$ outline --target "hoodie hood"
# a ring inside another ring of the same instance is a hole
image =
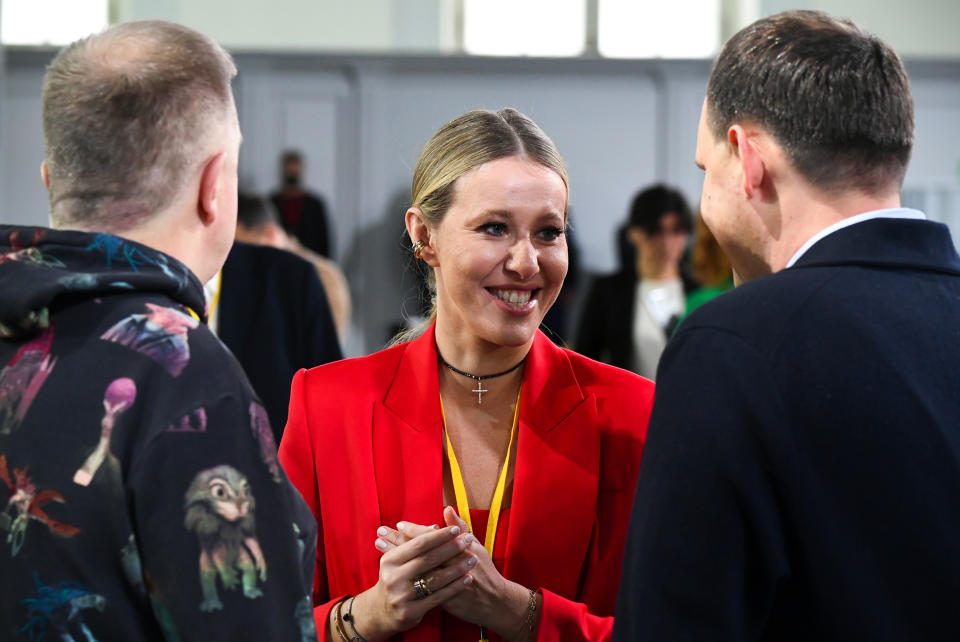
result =
[[[56,230],[38,227],[0,225],[0,337],[23,339],[49,327],[50,315],[59,306],[104,295],[122,293],[155,293],[167,295],[188,308],[200,319],[205,321],[205,301],[202,285],[194,274],[177,259],[141,244],[109,234]]]

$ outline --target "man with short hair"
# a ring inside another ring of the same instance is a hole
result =
[[[956,603],[960,590],[960,368],[960,346],[954,320],[960,317],[960,262],[947,229],[900,205],[899,193],[914,139],[913,108],[906,73],[896,54],[883,42],[821,12],[796,11],[760,19],[726,43],[712,70],[700,124],[696,160],[705,173],[701,206],[704,219],[730,257],[741,286],[696,310],[681,326],[663,357],[627,544],[614,638],[618,640],[871,640],[960,640]]]
[[[44,80],[43,118],[46,155],[41,174],[49,191],[52,228],[0,226],[0,578],[0,639],[126,640],[157,639],[302,640],[316,635],[310,605],[316,527],[304,503],[279,467],[269,421],[235,360],[206,327],[202,283],[216,274],[230,249],[235,227],[240,134],[230,83],[236,70],[228,54],[209,38],[176,24],[151,21],[121,24],[67,46],[52,60]]]

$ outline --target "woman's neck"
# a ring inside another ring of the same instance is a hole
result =
[[[679,269],[677,265],[672,263],[665,263],[654,258],[646,258],[642,255],[638,258],[636,266],[637,273],[641,280],[673,280],[679,278]]]
[[[492,374],[503,372],[525,359],[533,343],[533,338],[524,344],[517,346],[509,346],[497,345],[474,336],[467,336],[463,333],[452,331],[438,317],[435,333],[436,344],[438,352],[445,362],[461,371],[485,378]]]
[[[444,330],[442,323],[438,320],[436,335],[438,358],[440,391],[444,398],[444,403],[461,403],[492,409],[504,404],[512,405],[523,376],[524,362],[533,341],[520,346],[498,346],[484,341],[453,337]]]

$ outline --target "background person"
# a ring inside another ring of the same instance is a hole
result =
[[[267,246],[235,242],[220,273],[208,284],[210,291],[208,298],[211,318],[216,320],[216,333],[240,363],[267,411],[276,442],[280,441],[286,423],[292,377],[300,369],[342,359],[342,353],[324,287],[313,265],[291,252]],[[242,194],[238,196],[237,230],[245,229],[245,223],[269,206],[263,199]]]
[[[307,248],[327,258],[332,257],[332,240],[330,232],[326,204],[321,196],[306,190],[302,184],[302,170],[304,161],[301,153],[294,150],[286,150],[281,157],[281,176],[282,184],[280,189],[270,195],[270,200],[279,212],[282,225],[288,232]]]
[[[537,329],[560,290],[567,268],[566,229],[567,174],[556,147],[532,121],[513,110],[468,112],[443,126],[428,142],[413,174],[412,204],[405,218],[415,257],[430,265],[436,290],[435,318],[421,336],[367,357],[339,362],[295,375],[290,418],[281,446],[280,459],[321,523],[314,600],[318,626],[330,640],[358,631],[365,639],[478,640],[484,632],[513,640],[600,639],[609,637],[627,512],[636,476],[652,394],[650,382],[558,347]]]
[[[303,640],[315,635],[308,601],[316,523],[280,468],[268,419],[235,360],[205,325],[203,286],[222,266],[234,236],[240,134],[230,83],[236,68],[227,53],[207,37],[177,24],[150,21],[121,24],[67,46],[52,60],[44,78],[43,121],[46,155],[41,173],[49,191],[52,229],[0,226],[0,532],[0,638],[77,640],[210,639]]]
[[[631,525],[614,638],[620,640],[905,640],[946,641],[960,638],[955,596],[960,594],[960,504],[960,371],[954,319],[960,317],[960,261],[947,228],[900,206],[900,190],[914,139],[913,105],[905,69],[890,47],[849,23],[818,12],[794,11],[763,18],[736,34],[724,47],[711,73],[699,128],[696,162],[705,171],[701,211],[743,284],[697,309],[681,326],[664,355]]]
[[[686,310],[683,318],[704,303],[728,291],[734,287],[733,274],[729,259],[704,221],[702,216],[697,215],[695,236],[690,253],[690,275],[701,287],[688,294],[686,301]]]
[[[655,379],[657,365],[666,343],[686,309],[686,296],[698,286],[684,271],[681,266],[693,221],[689,206],[680,192],[664,185],[655,185],[637,193],[632,203],[625,231],[625,250],[619,273],[596,279],[588,293],[581,318],[576,347],[582,354],[640,374],[650,379]]]
[[[256,195],[241,193],[239,197],[236,240],[245,243],[269,246],[291,252],[310,262],[314,267],[322,283],[341,345],[345,344],[349,329],[352,308],[349,287],[343,272],[336,263],[305,247],[294,237],[290,236],[278,222],[276,210],[270,202]],[[319,361],[312,365],[319,365]]]

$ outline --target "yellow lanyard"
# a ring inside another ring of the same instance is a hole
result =
[[[520,403],[521,384],[517,397],[508,446],[505,458],[491,503],[484,542],[484,546],[492,558],[498,522],[505,490],[510,456],[517,429]],[[460,517],[465,521],[469,530],[473,531],[466,490],[461,471],[447,429],[441,394],[440,401],[448,458],[451,470],[451,474]],[[485,626],[480,626],[480,642],[488,642]]]
[[[510,456],[518,425],[521,386],[517,397],[509,442],[505,458],[491,503],[484,542],[484,546],[492,558],[498,522],[505,490]],[[467,523],[468,529],[473,532],[466,490],[461,471],[446,427],[446,423],[441,395],[440,402],[444,428],[444,433],[454,489],[459,513],[462,519]]]

